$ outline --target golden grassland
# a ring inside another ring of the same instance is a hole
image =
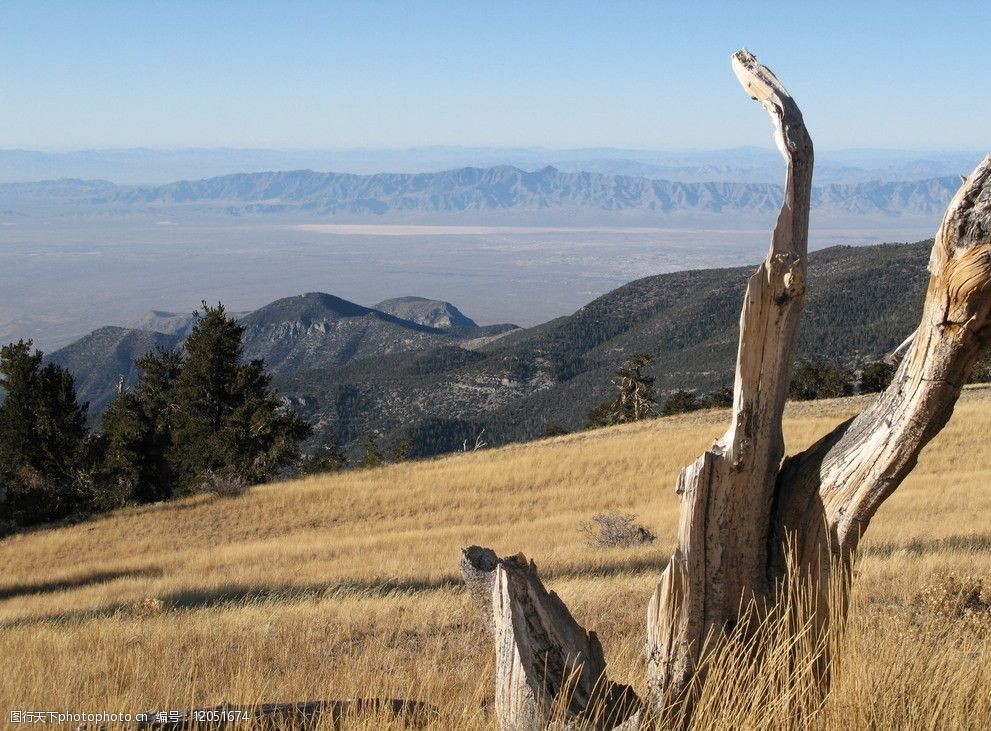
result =
[[[673,486],[676,474],[724,431],[727,412],[710,411],[439,459],[260,486],[237,498],[200,496],[169,504],[130,508],[78,525],[21,534],[0,540],[0,724],[8,720],[7,710],[112,711],[166,710],[219,704],[378,696],[414,697],[437,706],[436,728],[492,729],[492,648],[458,579],[459,548],[474,543],[535,558],[548,586],[558,592],[583,624],[599,633],[615,680],[643,689],[645,603],[673,546],[679,509]],[[747,700],[729,694],[730,682],[712,684],[696,728],[986,728],[991,715],[991,623],[973,614],[935,611],[925,601],[952,575],[991,578],[991,389],[967,389],[949,425],[924,452],[917,468],[880,511],[868,533],[858,571],[853,610],[834,675],[834,689],[819,715],[797,721],[786,704],[769,703],[767,694]],[[789,452],[802,448],[863,407],[863,398],[788,406],[785,429]],[[578,526],[598,512],[634,512],[659,537],[653,544],[632,548],[589,548]],[[357,719],[353,725],[381,729],[384,719]]]

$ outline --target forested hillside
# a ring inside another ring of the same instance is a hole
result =
[[[317,428],[316,440],[355,448],[365,435],[376,435],[385,446],[405,437],[413,439],[413,454],[428,454],[460,448],[483,433],[486,443],[495,444],[536,437],[549,428],[580,429],[590,408],[613,394],[613,372],[631,353],[646,352],[654,358],[649,370],[661,395],[679,388],[706,391],[731,385],[741,297],[752,267],[688,271],[640,279],[602,296],[573,314],[534,328],[512,332],[472,353],[452,346],[416,354],[357,361],[338,369],[315,369],[278,375],[275,384]],[[850,366],[878,359],[894,349],[915,327],[927,275],[926,268],[931,242],[870,247],[835,247],[810,254],[808,300],[800,344],[800,358]]]
[[[362,443],[370,436],[384,450],[404,439],[412,440],[412,457],[452,450],[479,439],[491,445],[536,437],[548,430],[584,427],[588,410],[614,393],[614,371],[631,354],[644,351],[653,358],[648,370],[660,398],[680,388],[704,393],[731,385],[740,301],[753,266],[728,269],[690,270],[639,279],[600,297],[571,315],[523,331],[508,325],[478,327],[451,304],[422,298],[402,298],[381,303],[382,309],[364,307],[322,292],[284,298],[243,316],[245,358],[263,358],[281,394],[316,428],[309,449],[332,444],[359,458]],[[853,367],[878,359],[893,349],[916,327],[931,242],[867,247],[835,247],[815,252],[809,257],[809,291],[799,350],[800,359]],[[120,376],[128,387],[137,379],[133,361],[156,346],[180,347],[186,329],[165,333],[107,327],[49,357],[74,373],[81,400],[91,400],[90,419],[95,420],[113,397]],[[164,322],[164,329],[183,323],[161,312],[147,322]]]

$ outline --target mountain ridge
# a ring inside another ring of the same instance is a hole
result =
[[[550,427],[580,428],[590,407],[610,396],[615,370],[631,352],[649,352],[660,398],[680,387],[708,391],[732,384],[740,301],[753,266],[666,273],[635,280],[595,299],[571,314],[531,328],[499,332],[499,326],[441,329],[404,320],[321,292],[282,299],[243,317],[245,358],[264,358],[282,395],[307,419],[317,425],[311,448],[333,441],[354,453],[369,433],[386,443],[410,435],[419,457],[455,449],[484,430],[490,445],[533,438]],[[916,325],[925,284],[931,241],[922,243],[824,249],[809,254],[809,292],[799,344],[799,358],[853,365],[878,359],[895,348]],[[94,399],[94,417],[112,396],[128,347],[175,347],[182,339],[171,334],[130,334],[122,328],[104,328],[50,357],[78,375],[81,397]]]
[[[448,346],[472,348],[517,327],[511,324],[480,326],[462,315],[471,325],[459,324],[443,329],[408,320],[325,293],[312,292],[277,300],[248,313],[229,313],[244,327],[243,348],[245,360],[264,359],[268,370],[273,373],[321,367],[340,367],[354,360],[386,356],[396,353]],[[197,320],[195,315],[150,310],[131,321],[131,326],[104,326],[46,356],[46,360],[67,367],[76,377],[79,399],[91,403],[91,418],[97,417],[112,400],[121,376],[126,387],[133,386],[139,376],[133,361],[157,347],[175,348],[180,346]],[[431,301],[461,314],[452,304],[441,301]]]
[[[589,172],[566,172],[549,165],[530,172],[508,164],[486,168],[466,167],[433,173],[384,173],[365,175],[304,170],[243,173],[151,186],[120,186],[104,181],[57,180],[38,183],[0,183],[0,207],[17,213],[17,206],[74,206],[77,211],[148,211],[181,210],[211,211],[226,215],[265,214],[316,215],[320,216],[463,213],[489,211],[588,210],[613,213],[636,212],[658,216],[692,213],[716,216],[727,212],[768,215],[779,209],[783,186],[769,183],[711,182],[685,182]],[[959,178],[946,176],[923,180],[817,185],[812,189],[813,210],[853,216],[928,216],[940,211],[959,186]]]

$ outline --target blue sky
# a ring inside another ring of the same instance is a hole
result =
[[[0,147],[51,149],[202,146],[303,148],[404,147],[424,145],[679,148],[712,148],[770,144],[767,118],[743,96],[729,68],[729,54],[745,45],[778,74],[801,105],[818,147],[991,148],[991,83],[987,35],[991,22],[991,2],[728,3],[702,2],[319,2],[3,2],[0,24]]]

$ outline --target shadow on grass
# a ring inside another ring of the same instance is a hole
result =
[[[902,542],[885,542],[873,543],[864,547],[861,551],[861,556],[867,556],[887,558],[900,554],[918,556],[949,552],[982,553],[991,553],[991,533],[975,533],[963,535],[953,535],[935,539],[927,539],[917,538]]]
[[[193,611],[220,607],[258,603],[290,604],[327,599],[350,597],[369,598],[402,595],[408,596],[442,590],[457,589],[463,586],[462,579],[454,574],[433,579],[356,580],[303,585],[275,585],[225,584],[215,587],[191,588],[157,596],[164,610],[179,611]],[[141,602],[111,604],[101,608],[86,610],[73,610],[41,616],[16,619],[0,622],[0,630],[32,626],[40,624],[74,622],[113,617],[118,615],[124,618],[140,616],[135,610]],[[590,566],[586,568],[543,572],[541,577],[546,581],[586,577],[601,577],[657,569],[658,577],[666,562],[645,558]],[[120,575],[105,574],[105,581],[125,576],[129,573],[120,571]]]
[[[96,572],[75,577],[38,582],[0,585],[0,600],[10,599],[21,596],[55,592],[99,584],[125,578],[147,577],[158,576],[162,574],[161,569],[154,568]]]

